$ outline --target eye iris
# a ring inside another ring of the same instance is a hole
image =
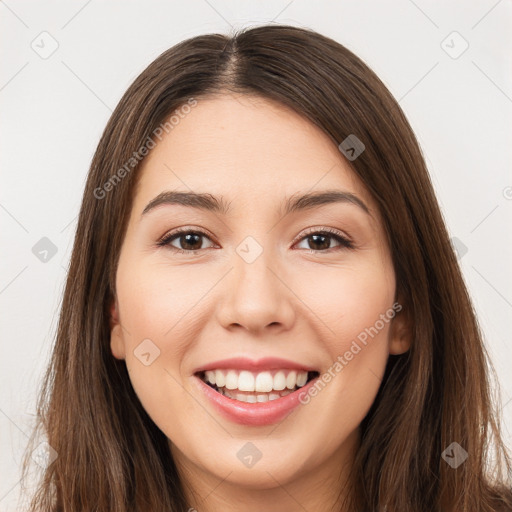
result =
[[[308,244],[310,248],[315,250],[322,249],[329,249],[330,243],[330,236],[326,235],[317,234],[313,235],[310,235]],[[321,244],[321,247],[316,247],[312,246],[311,241],[312,240],[314,240],[314,244],[318,244],[319,243],[319,239],[323,239],[323,244]]]
[[[201,248],[201,239],[202,235],[194,233],[188,233],[179,237],[180,244],[183,249],[188,250],[196,250]],[[198,245],[199,246],[193,246]]]

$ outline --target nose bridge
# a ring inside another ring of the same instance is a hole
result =
[[[276,280],[275,273],[271,271],[272,266],[276,266],[276,259],[272,253],[271,249],[266,248],[264,251],[261,245],[256,246],[254,241],[243,241],[237,248],[233,263],[234,267],[233,278],[235,281],[235,287],[247,296],[265,294],[267,301],[275,297],[275,292]]]
[[[222,307],[221,320],[225,327],[234,324],[239,324],[249,330],[258,331],[269,325],[279,324],[288,328],[293,320],[294,315],[290,292],[281,282],[277,276],[280,265],[275,251],[270,248],[265,248],[252,237],[247,237],[236,248],[233,255],[232,263],[233,269],[226,285],[226,299]]]

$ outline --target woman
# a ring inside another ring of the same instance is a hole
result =
[[[289,26],[269,25],[243,30],[233,36],[207,35],[186,40],[162,54],[133,82],[111,117],[93,159],[83,199],[53,357],[40,398],[39,418],[53,452],[32,505],[34,510],[57,511],[313,510],[318,511],[512,511],[511,466],[492,404],[482,338],[417,141],[397,103],[374,73],[345,47],[312,31]],[[495,443],[495,474],[488,468],[489,442]]]

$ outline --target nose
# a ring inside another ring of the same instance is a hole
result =
[[[252,263],[247,262],[237,254],[233,254],[233,268],[224,281],[222,295],[224,299],[219,304],[217,312],[219,322],[224,327],[231,330],[238,328],[244,328],[254,334],[260,334],[270,329],[273,333],[290,329],[294,322],[296,313],[293,304],[293,294],[286,278],[280,270],[280,266],[270,251],[265,251]]]

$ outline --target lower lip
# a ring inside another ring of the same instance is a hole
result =
[[[201,390],[212,403],[215,408],[230,421],[240,424],[250,426],[260,426],[269,425],[281,421],[297,407],[301,404],[299,397],[302,393],[307,392],[314,383],[318,377],[312,380],[302,387],[291,393],[283,397],[267,402],[248,403],[229,398],[216,391],[208,385],[199,377],[195,376],[195,378],[198,382]]]

